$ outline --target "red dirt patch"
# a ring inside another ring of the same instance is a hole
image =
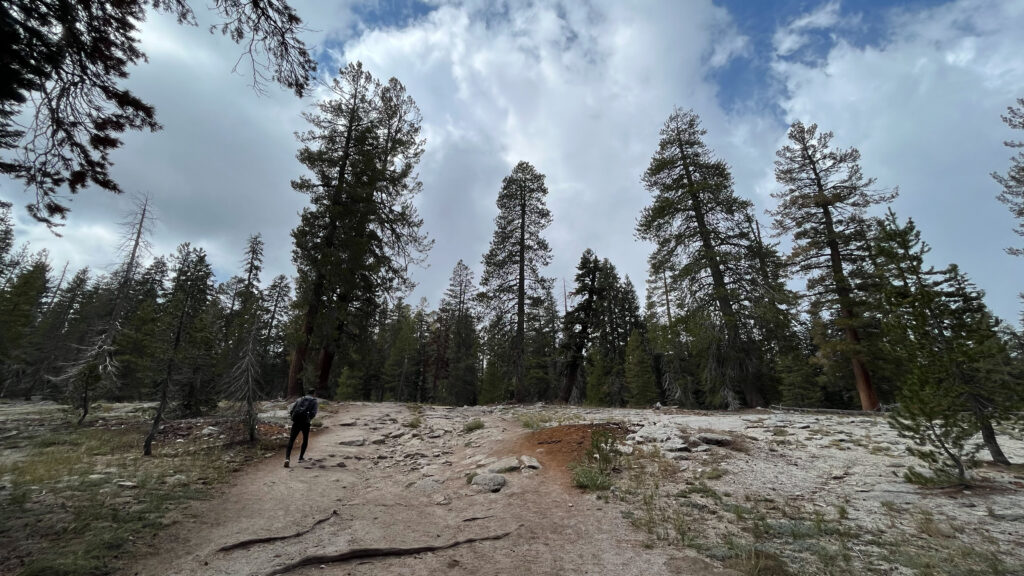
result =
[[[596,423],[594,424],[573,424],[544,428],[527,434],[516,439],[504,452],[510,452],[519,455],[527,455],[535,457],[543,465],[542,473],[550,474],[556,478],[558,483],[570,484],[569,465],[581,458],[585,450],[590,446],[592,433],[596,430],[607,430],[619,440],[630,432],[623,423]]]

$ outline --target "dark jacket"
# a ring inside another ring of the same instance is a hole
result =
[[[295,421],[301,418],[310,423],[316,416],[318,412],[318,401],[313,396],[304,396],[295,402],[292,406],[289,412],[291,419]]]

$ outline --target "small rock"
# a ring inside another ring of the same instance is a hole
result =
[[[185,476],[181,475],[175,475],[165,479],[165,483],[171,485],[177,485],[185,483],[187,480]]]
[[[673,438],[662,445],[662,450],[669,452],[690,452],[691,449],[684,440],[677,438]]]
[[[356,424],[356,420],[350,419],[346,419],[348,420],[343,420],[339,422],[338,423],[339,426],[355,426]]]
[[[472,481],[472,485],[480,487],[493,493],[498,492],[506,485],[507,481],[504,475],[492,473],[476,475]]]
[[[378,437],[371,440],[371,444],[377,445],[381,445],[385,443],[386,441],[386,437]]]
[[[710,451],[710,447],[706,445],[701,445],[692,449],[693,452],[697,452],[697,453]]]
[[[491,473],[498,474],[509,472],[518,471],[520,468],[520,464],[518,459],[514,457],[507,457],[500,460],[489,466],[488,465],[487,471]]]
[[[803,424],[799,424],[795,426],[795,428],[800,429],[808,429],[811,427],[810,424],[805,424],[807,423]]]
[[[127,481],[117,481],[116,484],[118,487],[125,488],[136,488],[137,484],[133,482]]]
[[[417,492],[426,493],[432,493],[441,489],[441,483],[432,478],[424,478],[414,484],[412,488]]]
[[[217,428],[212,426],[208,426],[201,431],[201,434],[205,436],[210,435],[219,434],[220,430]]]
[[[525,467],[529,469],[542,469],[541,465],[537,459],[531,456],[525,455],[520,457],[520,460]]]
[[[728,446],[733,443],[733,439],[726,435],[703,432],[696,435],[696,438],[701,442],[705,444],[721,446]]]
[[[366,439],[362,437],[351,439],[339,441],[339,445],[352,446],[364,446],[366,442]]]
[[[436,430],[426,435],[427,438],[434,439],[438,438],[444,435],[444,431],[442,430]]]
[[[339,461],[335,466],[341,468],[346,468],[347,466],[345,462],[343,462]]]

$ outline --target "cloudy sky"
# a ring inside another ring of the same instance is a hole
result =
[[[529,2],[513,0],[327,2],[322,0],[292,2],[311,30],[306,35],[326,75],[358,59],[376,76],[400,78],[421,108],[427,145],[419,172],[425,188],[418,202],[428,233],[437,241],[426,268],[413,271],[419,285],[411,298],[425,297],[435,306],[456,261],[463,258],[478,273],[491,235],[500,180],[523,158],[546,174],[554,222],[547,234],[556,257],[547,274],[570,281],[581,251],[590,247],[643,287],[650,247],[633,238],[634,221],[650,197],[638,181],[657,145],[657,132],[674,107],[692,108],[703,118],[711,147],[733,167],[737,192],[754,200],[764,227],[772,201],[774,152],[784,143],[787,124],[798,119],[835,132],[834,144],[860,148],[864,173],[901,192],[893,207],[901,217],[913,217],[932,248],[931,265],[956,262],[986,291],[989,305],[1004,319],[1019,317],[1024,260],[1006,255],[1002,248],[1018,243],[1009,211],[994,199],[999,189],[988,174],[1007,170],[1010,154],[1001,141],[1017,137],[998,118],[1024,91],[1024,0],[934,2],[780,0]],[[221,280],[236,272],[246,236],[260,231],[267,242],[265,281],[277,273],[293,274],[290,235],[306,198],[290,189],[289,181],[302,174],[293,133],[305,128],[300,113],[311,105],[280,89],[256,95],[244,75],[231,72],[240,50],[228,40],[199,28],[180,27],[167,15],[152,14],[140,33],[149,62],[134,69],[127,85],[157,108],[163,132],[128,135],[113,172],[126,189],[151,195],[159,213],[154,252],[167,254],[183,240],[206,247]],[[56,265],[107,267],[117,242],[115,222],[131,200],[91,189],[75,197],[69,222],[58,239],[17,211],[16,236],[50,252]],[[17,184],[3,182],[0,195],[20,206],[29,201]]]

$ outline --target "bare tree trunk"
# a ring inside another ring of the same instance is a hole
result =
[[[980,426],[984,443],[990,454],[994,462],[1001,465],[1009,466],[1012,464],[1002,451],[1000,447],[993,427],[990,419],[983,413],[976,409],[975,414],[979,421]]]
[[[152,452],[152,443],[159,429],[162,418],[168,402],[168,391],[169,383],[166,377],[162,380],[160,388],[160,402],[149,432],[144,442],[144,456],[150,456]],[[168,371],[170,373],[170,362]]]
[[[78,427],[82,425],[86,418],[89,410],[89,400],[88,385],[85,385],[82,394],[82,413],[77,423]]]

